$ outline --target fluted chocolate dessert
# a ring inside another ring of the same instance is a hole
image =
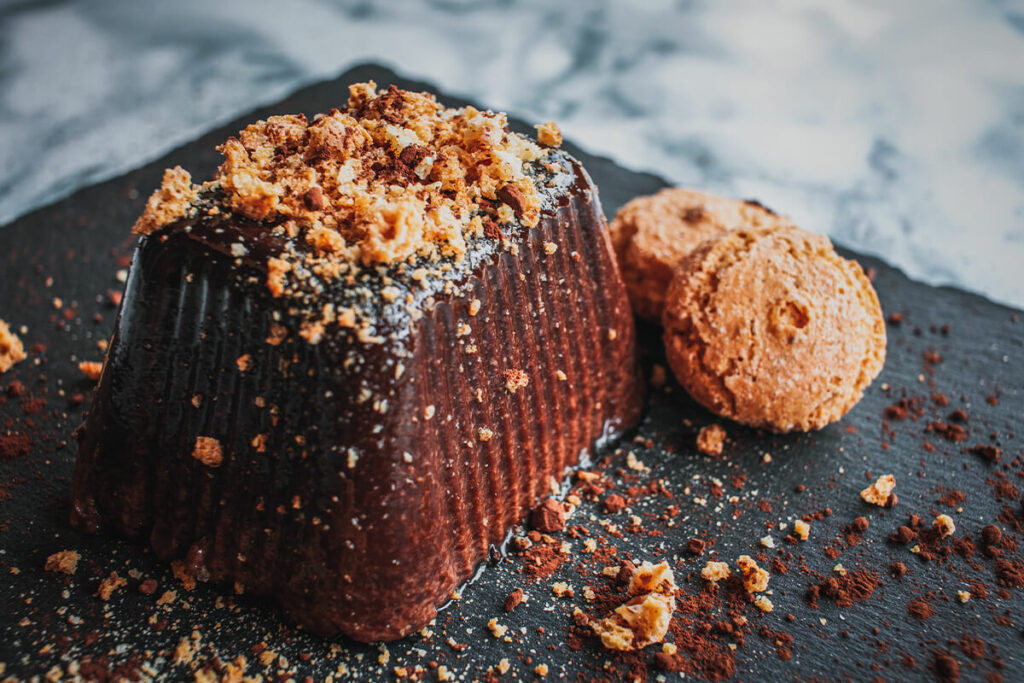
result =
[[[280,116],[256,123],[220,147],[225,159],[214,179],[197,186],[182,168],[170,169],[134,228],[141,235],[104,369],[84,428],[72,486],[72,523],[86,532],[104,528],[151,545],[155,553],[200,580],[231,582],[246,593],[272,596],[289,617],[314,632],[371,640],[397,638],[421,627],[545,491],[595,443],[636,423],[641,410],[633,322],[594,187],[579,162],[557,148],[561,138],[551,124],[539,127],[539,144],[507,130],[504,114],[440,107],[431,95],[353,85],[347,109],[316,117]]]

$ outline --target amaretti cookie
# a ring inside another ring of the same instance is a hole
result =
[[[836,254],[829,240],[794,227],[731,230],[705,242],[678,265],[666,298],[663,320],[667,358],[675,375],[690,395],[711,411],[744,424],[780,432],[817,429],[844,416],[883,367],[886,343],[885,327],[877,295],[859,265]]]
[[[212,180],[196,185],[182,168],[169,170],[135,227],[139,241],[99,385],[85,424],[72,486],[73,524],[89,532],[102,527],[140,541],[199,580],[226,582],[246,593],[271,596],[289,617],[311,631],[369,640],[397,638],[424,626],[486,554],[587,449],[638,422],[642,404],[632,318],[594,186],[579,162],[553,146],[559,141],[552,126],[542,127],[548,148],[508,130],[505,116],[472,108],[445,109],[429,94],[353,85],[347,108],[315,117],[277,116],[253,124],[220,147],[225,160]]]
[[[790,221],[756,202],[728,199],[703,192],[680,188],[667,188],[653,195],[636,198],[622,207],[609,226],[619,265],[635,314],[651,322],[660,323],[666,293],[676,265],[705,240],[725,231],[746,227],[792,226]]]

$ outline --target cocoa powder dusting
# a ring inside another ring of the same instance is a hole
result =
[[[1024,562],[1017,560],[997,560],[995,564],[995,570],[1000,585],[1017,588],[1024,586]]]
[[[908,604],[907,610],[910,615],[921,620],[926,620],[934,615],[934,610],[927,595],[923,595],[915,598]]]
[[[842,575],[831,577],[811,587],[806,596],[808,603],[813,607],[817,608],[819,596],[824,596],[832,600],[838,607],[845,608],[851,607],[855,603],[867,600],[881,583],[880,579],[876,574],[863,570],[856,570]]]
[[[936,676],[941,683],[956,683],[960,678],[960,665],[949,653],[943,652],[937,652],[935,656],[934,668]]]
[[[11,461],[28,455],[32,444],[32,441],[28,434],[16,432],[5,434],[0,434],[0,461]]]

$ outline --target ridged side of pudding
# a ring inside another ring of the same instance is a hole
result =
[[[598,442],[637,423],[642,405],[631,311],[615,263],[596,191],[581,166],[563,152],[551,148],[532,177],[537,213],[530,226],[484,197],[476,215],[490,216],[487,234],[469,236],[461,254],[409,255],[359,268],[359,276],[330,279],[312,268],[298,295],[280,292],[280,259],[319,264],[299,257],[315,248],[292,231],[270,230],[271,222],[230,210],[224,187],[211,187],[201,210],[170,211],[170,221],[147,231],[137,249],[102,375],[83,433],[72,486],[72,521],[87,532],[105,528],[150,545],[161,559],[182,561],[184,570],[201,580],[232,583],[246,593],[273,597],[288,617],[315,633],[348,635],[363,641],[398,638],[420,628],[557,479]],[[502,192],[520,210],[522,198]]]

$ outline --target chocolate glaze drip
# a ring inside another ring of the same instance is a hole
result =
[[[228,245],[247,227],[231,218],[173,226],[140,240],[104,369],[86,424],[72,483],[73,523],[82,530],[107,529],[150,545],[161,559],[181,558],[196,578],[243,584],[246,593],[273,596],[289,617],[311,631],[367,641],[398,638],[425,625],[444,601],[558,477],[600,439],[635,425],[642,407],[632,316],[613,256],[596,192],[582,168],[569,157],[572,182],[554,186],[538,227],[511,234],[518,250],[503,249],[492,239],[475,246],[452,294],[435,287],[420,319],[382,321],[382,327],[404,326],[407,332],[375,345],[359,342],[349,332],[332,328],[318,345],[298,338],[294,302],[268,295],[261,258],[275,249],[272,238],[250,240],[246,259],[232,258]],[[190,457],[197,436],[218,439],[224,460],[215,468]],[[521,370],[529,381],[512,392],[506,385],[506,370]],[[289,328],[288,338],[276,345],[266,343],[275,322]],[[324,302],[344,299],[346,292],[325,291]],[[251,356],[250,371],[241,371],[236,359]],[[474,298],[481,304],[474,316],[468,310]]]

